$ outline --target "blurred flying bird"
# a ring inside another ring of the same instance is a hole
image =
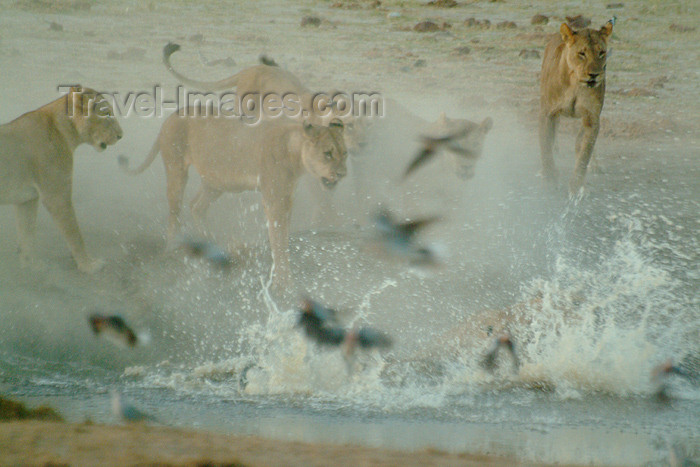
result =
[[[230,254],[214,243],[189,238],[185,238],[182,243],[182,245],[188,255],[194,257],[203,259],[212,265],[221,269],[227,269],[231,267],[234,261]]]
[[[493,344],[483,358],[481,362],[481,366],[490,371],[492,371],[497,367],[496,359],[500,348],[505,348],[511,356],[514,370],[517,372],[520,365],[519,360],[516,354],[514,344],[512,339],[507,333],[496,338]]]
[[[344,355],[348,356],[352,355],[358,346],[363,349],[380,348],[389,348],[392,344],[391,338],[383,332],[366,327],[355,329],[347,330],[337,325],[336,311],[325,307],[313,301],[305,299],[300,310],[297,326],[303,327],[306,336],[318,344],[333,347],[343,346]]]
[[[669,359],[664,362],[654,367],[651,373],[651,382],[654,395],[661,400],[665,400],[669,398],[668,391],[668,383],[669,379],[673,374],[691,380],[691,375],[680,367],[673,364],[671,359]]]
[[[152,422],[157,422],[157,419],[149,414],[142,411],[127,402],[124,401],[120,393],[115,390],[111,390],[111,406],[113,414],[116,417],[120,420],[127,423]]]
[[[456,141],[470,133],[471,128],[466,127],[447,135],[439,137],[425,136],[421,137],[422,143],[422,147],[418,154],[416,155],[407,168],[403,176],[404,180],[415,170],[427,162],[438,153],[438,150],[444,147],[450,151],[465,157],[478,157],[478,154],[474,154],[472,151],[457,144]]]
[[[95,313],[89,316],[88,321],[95,335],[103,334],[107,338],[120,345],[134,347],[139,341],[133,330],[129,327],[121,316],[117,315],[103,315]]]
[[[259,57],[259,62],[264,65],[276,67],[280,67],[279,66],[276,61],[272,58],[262,53]]]
[[[396,221],[388,210],[382,209],[375,216],[375,226],[385,249],[394,255],[410,259],[413,262],[419,264],[436,264],[436,253],[425,246],[416,245],[414,241],[417,233],[440,219],[436,216],[405,222]]]

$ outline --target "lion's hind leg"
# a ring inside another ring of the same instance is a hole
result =
[[[206,218],[207,212],[211,204],[221,196],[222,192],[211,187],[204,182],[203,181],[200,189],[192,200],[190,206],[193,218],[197,229],[202,234],[206,233]]]
[[[35,257],[36,231],[36,224],[38,209],[38,198],[16,205],[16,218],[17,234],[19,246],[20,262],[23,267],[35,267],[39,265]]]

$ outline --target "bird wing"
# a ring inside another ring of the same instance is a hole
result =
[[[375,347],[384,348],[389,348],[392,344],[392,339],[386,334],[380,331],[370,328],[361,328],[358,332],[358,343],[363,348],[371,348]]]
[[[435,148],[430,145],[425,145],[421,150],[414,158],[409,165],[404,173],[403,178],[407,178],[411,173],[424,164],[435,155]]]

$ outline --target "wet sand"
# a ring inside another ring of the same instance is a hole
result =
[[[538,466],[546,464],[520,463],[513,459],[482,455],[448,453],[431,449],[412,452],[344,445],[276,441],[258,437],[225,435],[202,431],[186,430],[157,426],[135,425],[122,426],[96,425],[90,423],[68,424],[33,421],[0,422],[0,465],[163,465],[196,466],[224,465],[229,466],[419,466],[489,466],[494,467],[519,466]]]

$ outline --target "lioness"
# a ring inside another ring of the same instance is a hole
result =
[[[347,152],[343,139],[343,124],[338,120],[332,121],[329,127],[307,124],[301,125],[296,122],[282,119],[262,121],[252,126],[238,119],[213,116],[195,116],[194,109],[189,107],[183,117],[183,108],[166,120],[145,162],[138,168],[128,172],[135,174],[143,172],[154,160],[158,152],[162,153],[167,179],[167,194],[170,210],[168,225],[168,240],[171,245],[180,230],[180,212],[189,166],[193,165],[201,176],[202,185],[192,202],[192,213],[198,223],[203,223],[208,208],[223,192],[260,191],[264,208],[268,221],[268,231],[275,268],[275,282],[289,282],[288,236],[293,194],[297,180],[305,171],[312,174],[328,188],[332,188],[346,173]]]
[[[561,115],[582,119],[582,126],[576,139],[576,162],[573,176],[569,185],[570,194],[575,194],[582,189],[587,169],[599,130],[600,116],[604,101],[607,42],[612,33],[613,23],[608,21],[600,30],[586,29],[574,31],[564,22],[560,28],[560,34],[554,35],[546,46],[541,71],[539,131],[543,176],[550,180],[556,180],[557,176],[552,151],[557,123]]]
[[[101,151],[121,138],[124,133],[115,118],[110,104],[94,90],[77,86],[70,88],[68,94],[36,110],[27,113],[0,127],[0,204],[12,204],[16,205],[17,227],[21,264],[30,265],[34,262],[36,220],[39,199],[47,209],[67,241],[79,269],[84,272],[95,272],[104,263],[87,255],[72,204],[72,182],[73,154],[76,147],[83,143],[91,144],[96,150]]]
[[[242,100],[247,96],[256,96],[259,101],[255,104],[260,106],[261,101],[266,95],[273,94],[280,97],[291,95],[296,97],[295,102],[291,104],[290,113],[299,123],[307,121],[313,124],[328,126],[329,122],[335,118],[335,112],[330,103],[322,99],[315,102],[315,98],[322,94],[313,92],[301,82],[299,78],[291,72],[280,67],[272,60],[267,58],[260,64],[246,68],[231,76],[217,81],[200,81],[189,78],[175,70],[170,61],[170,56],[181,48],[178,44],[168,43],[163,50],[163,62],[170,73],[187,86],[207,92],[222,91],[235,89],[237,97]],[[363,134],[364,126],[357,122],[353,115],[344,115],[341,119],[345,128],[343,132],[346,146],[350,153],[357,151],[363,143]],[[326,97],[332,98],[335,92],[329,92]],[[262,117],[268,117],[263,113]]]

